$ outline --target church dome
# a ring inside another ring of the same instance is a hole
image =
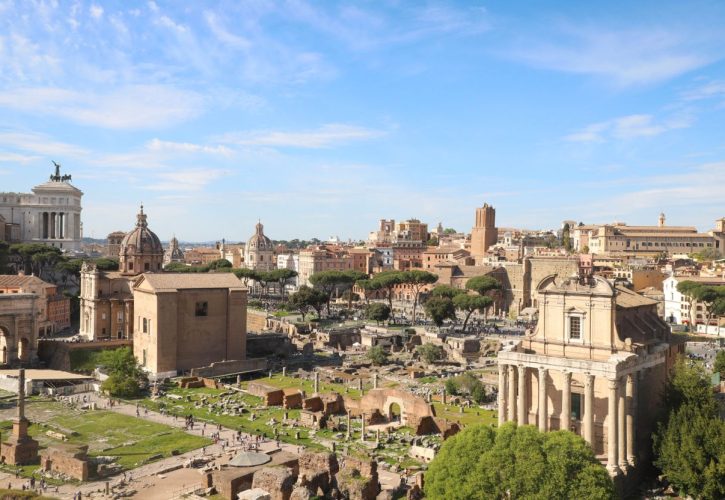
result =
[[[246,248],[249,250],[273,250],[273,246],[272,241],[268,237],[264,235],[263,230],[263,225],[259,222],[257,222],[255,230],[255,234],[248,240]]]
[[[148,228],[147,216],[143,211],[143,205],[141,205],[140,211],[137,215],[137,221],[136,226],[131,232],[127,233],[121,242],[120,249],[120,267],[123,272],[135,274],[146,271],[155,271],[160,270],[164,251],[163,247],[157,235]]]

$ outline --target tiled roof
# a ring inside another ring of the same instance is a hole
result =
[[[39,278],[33,275],[29,276],[25,275],[0,275],[0,287],[25,287],[30,285],[51,286],[55,285],[45,282]]]
[[[146,273],[142,275],[142,279],[138,280],[134,286],[135,288],[145,281],[155,290],[194,289],[228,288],[233,289],[244,289],[244,287],[238,278],[233,273]]]

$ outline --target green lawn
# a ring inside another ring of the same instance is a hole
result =
[[[242,415],[225,414],[220,411],[213,412],[206,406],[197,407],[196,403],[205,397],[208,404],[217,403],[224,391],[210,388],[184,389],[176,387],[168,390],[168,394],[183,396],[181,400],[173,399],[166,396],[155,400],[145,399],[134,401],[151,410],[158,411],[163,408],[170,414],[175,414],[181,417],[191,414],[199,422],[206,422],[221,425],[228,428],[240,430],[247,433],[272,437],[276,427],[280,441],[304,446],[320,450],[326,449],[309,436],[309,430],[302,427],[295,429],[288,425],[282,424],[285,410],[280,407],[265,407],[262,403],[262,399],[248,394],[237,393],[229,397],[236,403],[244,405],[248,412]],[[299,416],[299,410],[287,410],[288,418],[296,420]],[[300,434],[299,440],[294,436],[297,429]],[[250,419],[251,412],[256,416],[255,420]],[[273,418],[276,424],[270,423]]]
[[[312,380],[303,379],[286,376],[284,377],[280,374],[273,374],[272,378],[262,378],[255,381],[275,387],[284,388],[296,388],[304,391],[308,394],[313,394],[314,385]],[[361,397],[360,391],[349,387],[343,384],[336,384],[320,382],[320,392],[336,392],[355,400],[359,400]],[[371,389],[372,385],[364,382],[363,386],[365,390]],[[241,387],[246,388],[247,383],[243,383]],[[351,384],[357,387],[357,383]]]
[[[89,456],[118,456],[117,463],[125,469],[131,469],[146,463],[153,456],[160,455],[165,458],[171,456],[172,452],[184,453],[212,443],[210,439],[194,436],[175,428],[104,410],[83,412],[66,407],[58,403],[50,401],[35,400],[28,403],[28,412],[32,424],[29,429],[30,435],[37,439],[42,447],[61,442],[47,435],[47,430],[66,434],[68,444],[89,444]],[[4,433],[12,424],[8,421],[0,423]]]
[[[441,402],[433,402],[437,417],[460,423],[464,425],[479,424],[484,424],[489,425],[497,422],[497,411],[481,409],[477,407],[469,408],[464,408],[464,413],[460,413],[460,410],[458,406],[443,405]]]

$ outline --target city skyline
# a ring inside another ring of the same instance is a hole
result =
[[[0,12],[0,191],[26,192],[47,179],[55,159],[84,193],[84,235],[100,238],[115,230],[129,231],[143,202],[153,230],[166,241],[174,234],[184,241],[247,240],[259,218],[272,239],[365,238],[381,218],[418,218],[434,227],[438,222],[466,233],[472,229],[474,209],[486,202],[497,208],[497,225],[550,230],[568,218],[587,223],[623,222],[653,226],[662,210],[670,225],[693,225],[707,232],[723,214],[722,187],[725,183],[725,146],[721,127],[725,103],[723,64],[725,6],[709,2],[539,6],[523,9],[500,2],[439,2],[421,7],[413,3],[316,4],[259,2],[240,4],[222,2],[200,6],[146,2],[53,4],[1,3]]]

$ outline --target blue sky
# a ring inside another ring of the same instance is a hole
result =
[[[532,228],[557,227],[562,219],[654,225],[661,210],[669,222],[709,230],[725,212],[725,5],[719,1],[662,2],[329,2],[323,1],[115,2],[0,0],[0,191],[25,191],[46,179],[55,159],[84,193],[84,234],[97,237],[133,226],[138,205],[144,202],[151,227],[165,240],[175,233],[181,240],[246,240],[259,217],[271,238],[364,238],[380,218],[415,218],[469,231],[478,205],[494,204],[499,225]]]

